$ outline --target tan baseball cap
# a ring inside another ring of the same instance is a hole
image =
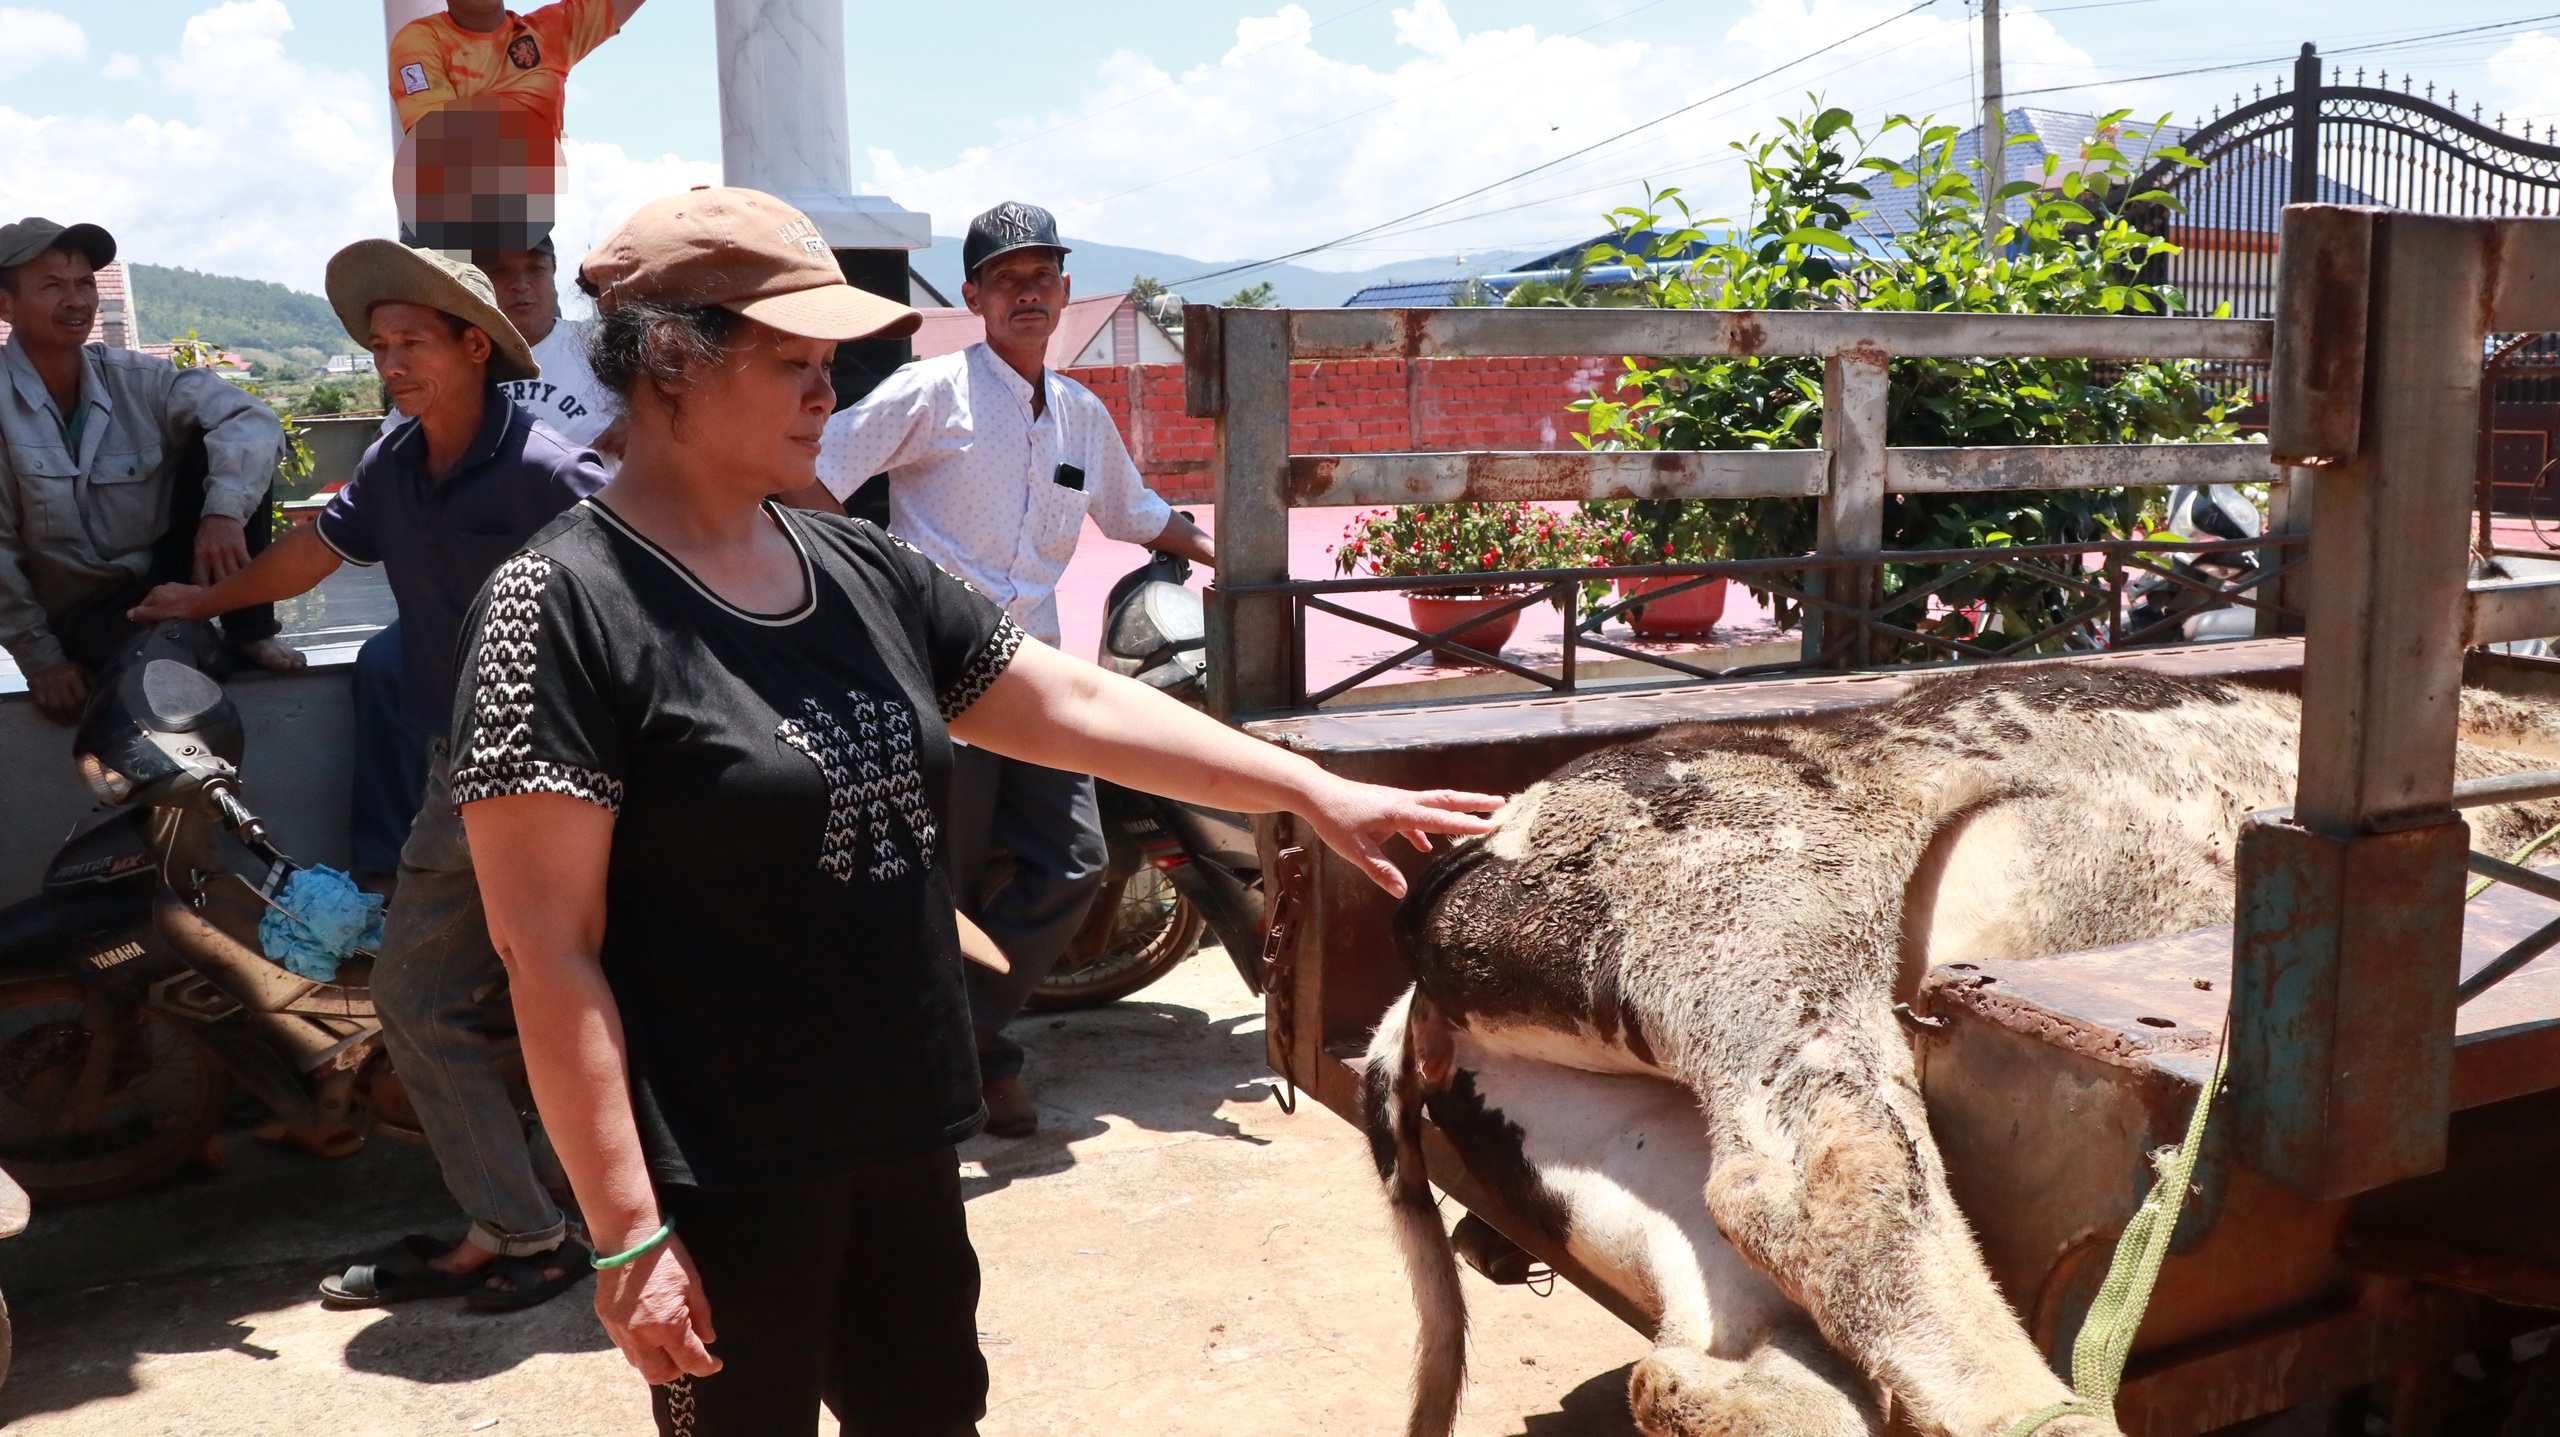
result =
[[[643,206],[587,255],[579,267],[578,282],[604,315],[631,300],[690,306],[717,305],[792,335],[834,341],[906,336],[917,330],[922,318],[913,308],[849,285],[819,229],[801,211],[768,194],[741,187],[716,187],[665,197]]]

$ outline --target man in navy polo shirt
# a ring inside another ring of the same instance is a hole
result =
[[[445,737],[454,707],[460,623],[490,573],[561,513],[607,481],[594,451],[572,446],[506,398],[499,383],[536,378],[539,370],[480,270],[429,251],[371,239],[343,249],[328,265],[327,294],[349,332],[368,343],[389,399],[413,419],[369,449],[352,478],[313,523],[277,541],[246,568],[212,586],[162,585],[131,612],[135,620],[194,619],[308,592],[343,562],[385,565],[404,633],[401,693],[407,740],[429,746],[425,797],[405,848],[372,989],[390,1054],[453,1193],[473,1223],[461,1244],[414,1236],[322,1283],[322,1294],[342,1303],[371,1304],[466,1292],[473,1306],[504,1311],[547,1299],[582,1277],[587,1261],[538,1176],[491,1041],[490,1007],[504,1005],[504,968],[488,937],[463,829],[449,802]]]

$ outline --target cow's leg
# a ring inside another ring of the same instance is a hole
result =
[[[1997,1291],[1946,1185],[1906,1047],[1884,1002],[1857,1020],[1810,1024],[1798,1040],[1705,1085],[1716,1151],[1706,1204],[1729,1241],[1810,1312],[1823,1334],[1861,1368],[1892,1389],[1922,1430],[1954,1437],[1996,1437],[2025,1412],[2070,1399]],[[2076,1416],[2047,1424],[2042,1437],[2097,1437],[2114,1429]]]
[[[1743,1361],[1718,1358],[1690,1345],[1665,1344],[1638,1364],[1630,1380],[1630,1405],[1637,1427],[1649,1437],[1873,1437],[1883,1425],[1863,1381],[1813,1330],[1798,1323],[1777,1330]]]

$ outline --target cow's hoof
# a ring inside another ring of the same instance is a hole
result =
[[[1764,1344],[1743,1362],[1720,1359],[1693,1348],[1666,1344],[1637,1365],[1630,1379],[1630,1408],[1638,1429],[1649,1437],[1872,1437],[1882,1426],[1863,1388],[1822,1351],[1811,1363],[1782,1338]]]

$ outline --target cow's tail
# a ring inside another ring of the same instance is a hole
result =
[[[1454,1253],[1428,1179],[1421,1136],[1426,1085],[1416,1041],[1416,1023],[1430,1021],[1428,1005],[1417,990],[1409,990],[1385,1015],[1369,1047],[1363,1085],[1364,1122],[1388,1200],[1396,1237],[1413,1291],[1418,1317],[1414,1403],[1407,1437],[1447,1437],[1453,1426],[1465,1380],[1467,1312]]]

